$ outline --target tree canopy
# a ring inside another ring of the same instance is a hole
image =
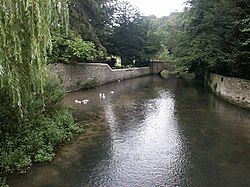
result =
[[[219,1],[213,0],[209,1],[201,0],[189,0],[190,8],[183,13],[183,28],[178,31],[180,33],[174,53],[180,65],[186,67],[189,71],[194,72],[200,75],[203,75],[206,69],[211,72],[223,74],[223,75],[240,77],[249,79],[250,65],[250,50],[249,41],[250,35],[249,24],[250,6],[247,0],[236,1],[232,0]]]
[[[112,54],[121,56],[122,64],[125,65],[132,64],[134,60],[141,60],[143,53],[143,48],[145,45],[145,39],[147,36],[147,31],[145,27],[144,21],[139,11],[133,7],[131,5],[128,1],[117,1],[114,5],[115,9],[112,20],[112,34],[110,40],[112,45],[107,45],[108,52]]]

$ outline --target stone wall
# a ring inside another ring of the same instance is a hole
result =
[[[209,89],[217,95],[223,99],[233,104],[240,106],[249,110],[250,110],[250,80],[239,79],[237,78],[227,77],[215,74],[210,74],[206,76],[205,81]]]
[[[59,75],[62,79],[67,91],[74,91],[79,90],[82,86],[83,85],[89,81],[92,80],[96,79],[100,85],[123,80],[141,76],[148,75],[150,74],[150,67],[137,68],[123,69],[111,69],[108,64],[96,63],[89,63],[69,64],[65,64],[57,63],[59,64],[54,64],[50,65],[51,70]]]
[[[163,70],[168,70],[170,72],[174,72],[175,70],[175,65],[170,64],[165,62],[156,61],[152,61],[150,66],[151,70],[151,74],[158,74]]]

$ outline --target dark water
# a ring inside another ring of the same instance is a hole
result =
[[[85,131],[71,142],[60,146],[57,151],[57,155],[51,163],[34,165],[25,175],[16,174],[8,178],[10,187],[15,186],[19,187],[36,186],[42,187],[56,186],[60,187],[69,186],[78,187],[82,186],[91,187],[99,186],[110,187],[142,187],[166,186],[175,187],[179,186],[188,187],[241,187],[250,186],[250,112],[235,107],[217,99],[199,83],[188,83],[177,79],[163,80],[156,76],[149,76],[104,86],[94,90],[71,93],[65,99],[65,103],[76,108],[75,115],[80,124],[85,124]],[[86,99],[90,100],[88,104],[75,104],[75,99],[81,100]],[[106,99],[99,98],[100,92],[105,93]]]

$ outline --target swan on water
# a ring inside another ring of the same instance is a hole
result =
[[[83,100],[82,101],[83,104],[86,104],[90,101],[87,99]]]
[[[104,93],[99,93],[99,97],[102,99],[105,99],[106,97]]]
[[[75,100],[75,103],[80,104],[83,102],[79,100]]]

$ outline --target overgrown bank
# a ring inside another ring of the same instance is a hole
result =
[[[65,91],[62,87],[60,82],[47,78],[45,86],[43,100],[42,100],[40,96],[33,93],[34,100],[29,102],[25,112],[21,118],[18,114],[18,107],[13,105],[12,99],[8,92],[4,88],[0,90],[0,132],[0,148],[1,152],[0,157],[1,162],[0,169],[1,174],[22,170],[29,166],[34,162],[39,162],[50,161],[54,155],[54,146],[63,141],[71,139],[74,134],[80,132],[80,128],[75,124],[72,116],[69,110],[63,106],[63,99],[65,95]],[[42,111],[41,108],[45,108]]]
[[[66,0],[49,1],[39,0],[35,1],[29,0],[20,1],[6,0],[0,2],[0,88],[0,177],[8,173],[22,170],[30,165],[34,162],[41,162],[53,159],[54,146],[61,142],[71,138],[75,134],[81,130],[74,122],[70,111],[63,106],[63,100],[65,91],[61,86],[61,81],[50,78],[47,68],[48,54],[52,49],[52,30],[59,30],[63,33],[67,33],[68,5]]]

